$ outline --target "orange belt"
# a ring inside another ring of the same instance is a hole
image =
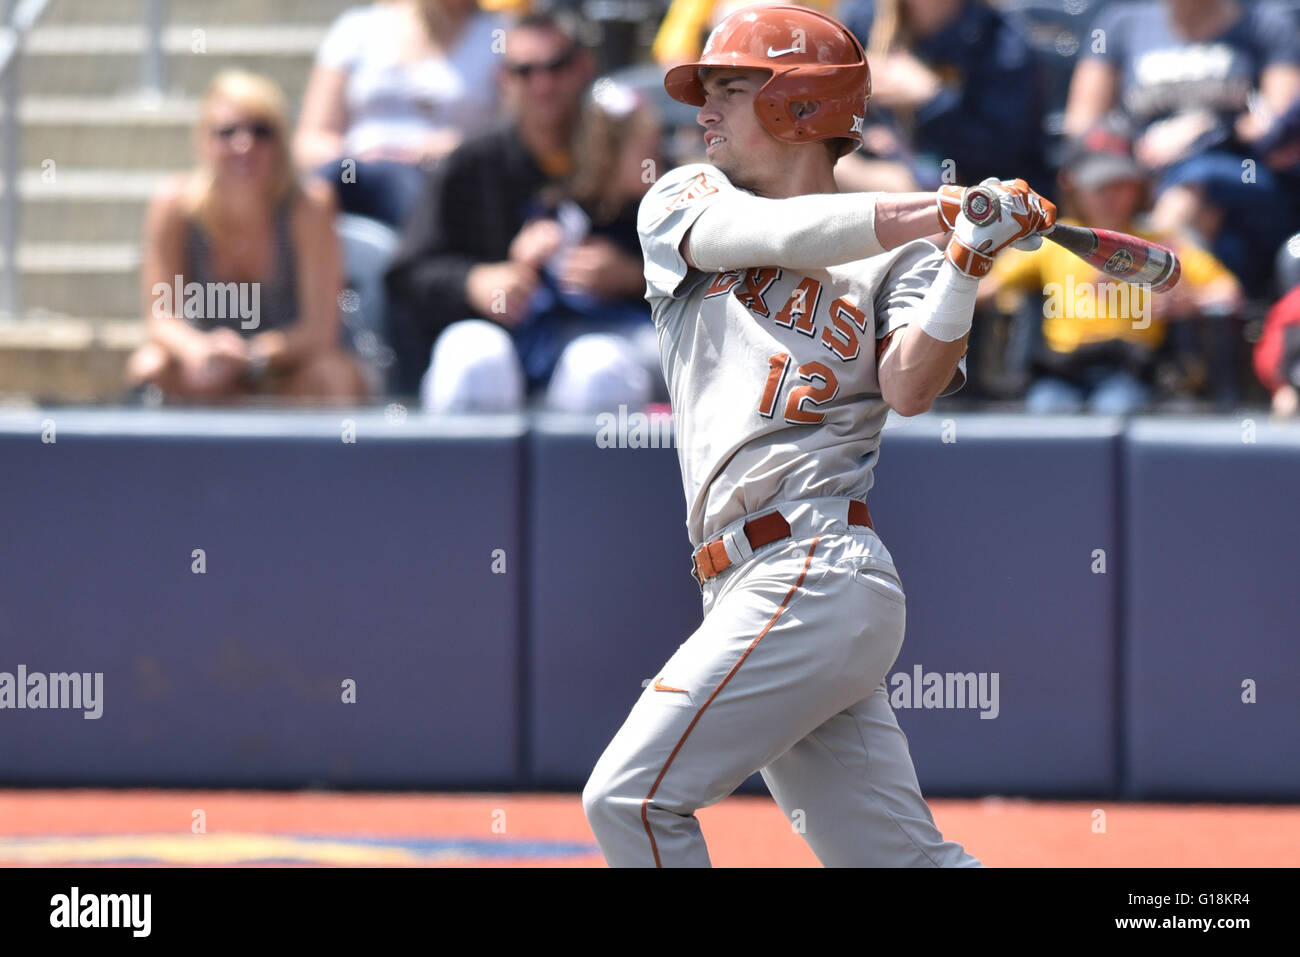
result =
[[[753,550],[790,536],[792,531],[785,518],[777,511],[744,523],[743,530]],[[694,575],[700,584],[717,576],[731,566],[732,562],[727,553],[723,539],[719,538],[700,547],[694,554]],[[867,506],[864,502],[853,501],[849,503],[848,524],[873,528]]]

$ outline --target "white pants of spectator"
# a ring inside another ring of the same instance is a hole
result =
[[[525,374],[508,330],[485,320],[473,319],[453,323],[437,338],[430,363],[421,383],[422,408],[436,412],[512,412],[525,408]],[[613,411],[620,405],[639,406],[651,401],[655,393],[655,376],[661,376],[656,333],[648,324],[629,331],[595,332],[578,335],[563,348],[546,390],[545,405],[551,410],[571,412]]]

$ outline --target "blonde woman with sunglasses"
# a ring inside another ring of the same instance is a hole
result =
[[[340,402],[362,398],[366,388],[357,363],[339,347],[338,297],[342,287],[342,268],[329,193],[320,185],[300,185],[290,161],[285,104],[273,82],[244,72],[224,72],[213,79],[204,98],[195,138],[198,167],[165,183],[152,200],[146,217],[142,277],[150,339],[129,360],[127,374],[132,387],[156,386],[171,400],[215,402],[256,395]]]

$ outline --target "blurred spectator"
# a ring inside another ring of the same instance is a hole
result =
[[[1037,60],[1022,27],[981,0],[851,0],[841,12],[845,23],[864,43],[873,78],[864,139],[868,151],[879,160],[891,160],[905,166],[916,184],[856,187],[933,190],[943,183],[974,184],[990,176],[1023,178],[1050,196],[1052,190],[1043,159],[1043,86]],[[842,163],[836,179],[851,175],[863,157],[857,153]]]
[[[572,170],[571,148],[583,90],[591,78],[591,58],[578,42],[575,27],[567,18],[531,14],[515,22],[508,31],[498,79],[507,121],[489,132],[469,139],[442,162],[425,184],[388,277],[390,330],[389,340],[396,353],[393,388],[403,394],[417,394],[435,340],[449,323],[469,317],[490,315],[518,323],[537,284],[534,271],[509,259],[509,251],[545,186],[558,186]]]
[[[636,103],[618,102],[631,93],[605,83],[606,96],[593,98],[590,109],[612,114],[601,120],[590,115],[583,134],[591,143],[575,168],[574,143],[582,113],[583,92],[591,78],[591,58],[577,41],[573,24],[558,15],[533,14],[520,20],[507,34],[502,77],[504,99],[513,121],[500,129],[465,143],[436,170],[410,223],[388,281],[395,302],[391,340],[398,353],[398,391],[420,391],[433,408],[499,410],[521,407],[525,385],[536,385],[558,361],[571,398],[565,405],[581,404],[584,392],[621,376],[645,383],[624,345],[566,341],[554,332],[557,313],[571,314],[578,304],[603,322],[621,308],[610,300],[639,298],[644,292],[638,245],[626,208],[648,188],[642,179],[656,124],[641,122]],[[562,204],[570,178],[588,208]],[[560,349],[587,349],[585,364],[567,363]],[[420,387],[436,339],[431,376]]]
[[[1300,284],[1273,306],[1266,317],[1262,336],[1256,346],[1253,357],[1256,374],[1271,396],[1273,412],[1282,417],[1294,417],[1300,409],[1300,314]]]
[[[333,228],[331,202],[322,184],[299,185],[290,159],[286,113],[282,96],[271,80],[231,70],[215,76],[205,96],[196,135],[199,169],[170,179],[151,200],[146,218],[142,276],[151,339],[128,360],[128,376],[132,386],[157,385],[168,397],[209,399],[258,394],[349,400],[364,395],[363,379],[353,358],[339,349],[340,325],[337,300],[341,289],[340,252]]]
[[[749,0],[672,0],[656,35],[651,51],[653,58],[665,67],[698,60],[708,34],[719,22],[736,9],[750,4]],[[809,7],[833,15],[837,0],[812,0],[796,5]]]
[[[1279,250],[1275,263],[1275,270],[1279,295],[1283,295],[1300,284],[1300,231],[1290,237],[1285,245]]]
[[[1044,345],[1032,363],[1039,376],[1030,387],[1025,401],[1030,412],[1074,412],[1086,407],[1098,413],[1121,414],[1143,407],[1151,397],[1157,354],[1167,335],[1167,321],[1187,319],[1209,312],[1230,314],[1241,306],[1240,286],[1226,268],[1205,251],[1138,227],[1133,219],[1144,203],[1145,181],[1121,127],[1108,121],[1092,129],[1076,146],[1059,178],[1064,205],[1062,223],[1085,223],[1092,227],[1125,232],[1174,246],[1182,264],[1181,280],[1171,291],[1154,296],[1145,288],[1113,280],[1054,243],[1046,242],[1033,253],[1010,250],[1000,257],[978,292],[981,304],[998,297],[1003,308],[1009,305],[1006,293],[1016,291],[1044,296],[1042,330]]]
[[[337,19],[321,45],[304,97],[294,144],[297,162],[304,171],[314,171],[332,185],[344,211],[374,218],[400,228],[418,198],[427,169],[457,146],[465,135],[484,130],[497,113],[493,79],[500,48],[498,29],[503,25],[494,15],[479,12],[475,0],[390,0],[348,10]]]
[[[664,398],[657,337],[644,294],[643,262],[636,222],[638,205],[661,164],[660,118],[651,106],[630,88],[606,78],[598,81],[586,103],[575,144],[575,165],[562,197],[539,197],[538,210],[511,243],[510,258],[535,270],[539,281],[525,317],[511,332],[515,361],[502,328],[490,325],[474,334],[480,350],[493,338],[502,366],[473,370],[452,344],[452,329],[439,342],[423,384],[425,406],[442,411],[473,403],[477,382],[511,382],[511,395],[546,387],[546,405],[563,411],[586,411],[644,404],[658,393]]]
[[[1254,144],[1256,151],[1263,157],[1265,162],[1278,176],[1283,189],[1287,189],[1295,202],[1295,206],[1300,207],[1300,96],[1296,97],[1290,108],[1267,129]]]
[[[1102,11],[1094,26],[1095,40],[1076,68],[1065,118],[1066,134],[1078,135],[1114,107],[1121,106],[1140,128],[1135,154],[1144,168],[1156,174],[1158,199],[1152,217],[1157,228],[1167,233],[1190,231],[1239,276],[1252,296],[1265,293],[1273,254],[1296,220],[1296,199],[1262,154],[1286,145],[1270,141],[1274,124],[1292,109],[1300,92],[1300,43],[1294,16],[1273,2],[1241,3],[1230,0],[1151,0],[1111,5]]]

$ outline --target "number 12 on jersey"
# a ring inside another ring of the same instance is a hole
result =
[[[839,383],[832,369],[821,361],[810,361],[795,369],[796,378],[806,383],[790,389],[784,408],[784,420],[791,424],[819,424],[825,419],[825,413],[811,410],[805,406],[819,406],[833,399],[838,392]],[[769,373],[759,405],[759,415],[772,419],[792,364],[792,357],[787,353],[776,353],[769,358]]]

